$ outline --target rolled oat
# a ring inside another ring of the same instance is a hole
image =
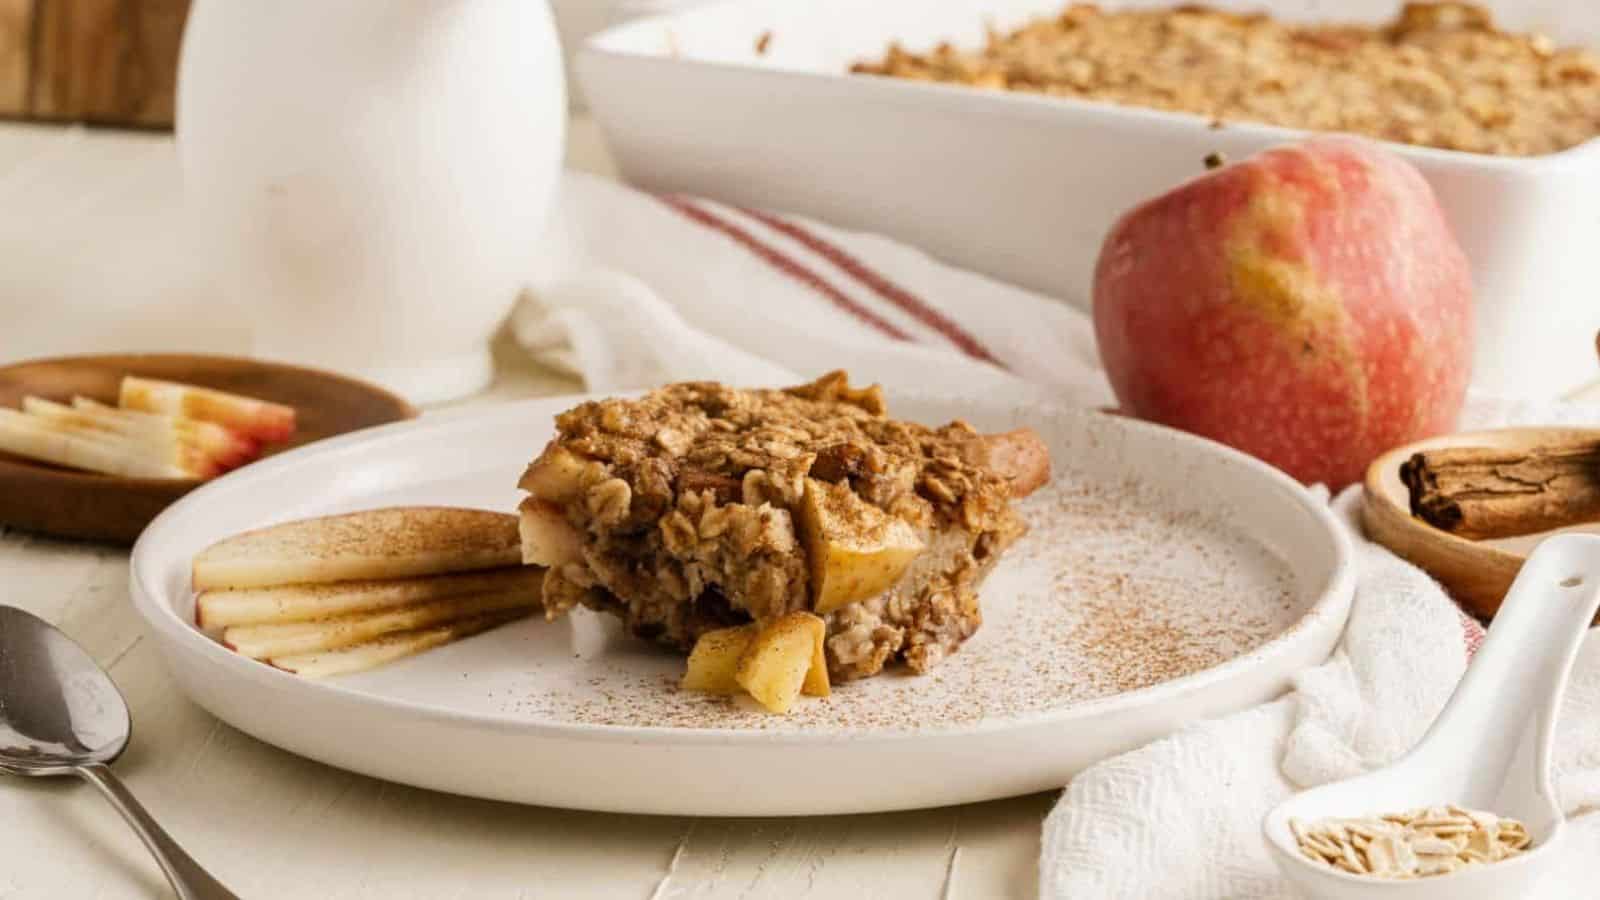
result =
[[[1288,825],[1302,854],[1315,863],[1343,871],[1383,878],[1404,879],[1448,874],[1464,867],[1488,864],[1520,855],[1532,844],[1526,828],[1520,821],[1450,805],[1351,819],[1327,819],[1311,823],[1292,818]]]

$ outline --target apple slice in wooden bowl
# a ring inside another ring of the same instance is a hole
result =
[[[61,537],[130,543],[161,510],[211,476],[248,461],[328,437],[414,417],[418,412],[405,400],[375,385],[327,372],[243,358],[182,354],[81,355],[24,361],[0,368],[0,413],[13,449],[67,464],[59,465],[0,450],[0,525]],[[238,404],[211,393],[217,391],[251,399]],[[122,474],[84,471],[85,466]],[[209,390],[187,391],[177,385]],[[244,417],[224,422],[233,413]]]

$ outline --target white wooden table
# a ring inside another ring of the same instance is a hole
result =
[[[806,819],[692,819],[581,813],[470,800],[385,783],[310,762],[254,740],[212,718],[178,693],[130,606],[127,555],[119,550],[0,531],[0,602],[21,606],[60,626],[109,669],[132,706],[135,738],[116,768],[156,817],[212,871],[244,898],[633,898],[798,897],[988,898],[1035,895],[1039,824],[1053,794],[926,812]],[[0,362],[52,353],[121,349],[239,349],[244,336],[215,306],[214,291],[187,266],[176,218],[178,191],[170,138],[11,125],[0,127],[0,335]],[[169,897],[160,873],[133,834],[94,791],[75,782],[0,779],[0,900]],[[519,359],[514,347],[501,345],[497,384],[470,404],[571,391],[576,385]],[[568,148],[572,166],[608,173],[609,165],[592,124],[577,121]]]

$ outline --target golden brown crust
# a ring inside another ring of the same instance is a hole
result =
[[[965,447],[964,455],[970,462],[995,472],[1007,480],[1012,497],[1024,497],[1046,484],[1050,479],[1051,465],[1048,449],[1041,438],[1031,429],[1023,428],[1000,434],[985,435]]]
[[[978,627],[976,586],[1001,551],[1023,531],[1010,505],[1012,482],[970,452],[980,435],[962,421],[935,428],[887,418],[881,389],[852,389],[843,372],[789,390],[738,390],[714,383],[677,383],[635,399],[609,399],[581,404],[557,417],[557,434],[520,482],[559,508],[582,542],[581,560],[553,566],[544,591],[550,614],[579,603],[620,614],[634,633],[687,652],[705,630],[811,608],[810,573],[794,520],[810,478],[847,488],[854,498],[934,538],[919,571],[890,590],[866,637],[873,649],[829,660],[839,678],[872,674],[896,654],[920,669],[951,651]],[[861,610],[828,616],[830,639],[861,623]],[[864,637],[857,631],[849,641],[856,650]]]
[[[1581,48],[1557,48],[1543,35],[1520,35],[1497,31],[1486,9],[1466,2],[1409,3],[1388,26],[1292,25],[1261,15],[1238,15],[1195,6],[1104,12],[1089,4],[1074,4],[1054,19],[1042,19],[1006,35],[994,34],[980,52],[943,45],[923,55],[892,46],[882,60],[853,66],[855,72],[1080,98],[1321,131],[1348,131],[1406,143],[1497,155],[1540,155],[1569,148],[1600,134],[1600,58]]]

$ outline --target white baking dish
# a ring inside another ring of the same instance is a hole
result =
[[[566,64],[570,109],[581,110],[585,108],[581,91],[574,84],[576,76],[571,64],[576,52],[589,37],[610,27],[635,19],[677,11],[705,0],[549,0]]]
[[[852,61],[879,56],[893,39],[922,50],[946,38],[971,47],[981,43],[986,23],[1002,28],[1060,10],[1065,0],[728,0],[629,24],[596,35],[581,54],[577,69],[624,177],[648,189],[701,194],[731,202],[791,211],[904,239],[955,263],[1087,306],[1092,266],[1103,234],[1121,211],[1201,171],[1201,158],[1215,149],[1236,157],[1300,134],[1291,130],[1241,123],[1214,129],[1201,117],[1084,102],[844,74]],[[1600,326],[1600,140],[1561,153],[1536,158],[1503,158],[1392,144],[1428,176],[1473,264],[1480,320],[1475,382],[1494,390],[1551,395],[1578,386],[1596,374],[1594,337]],[[1600,44],[1600,5],[1590,0],[1501,0],[1487,3],[1507,27],[1541,29],[1563,43]],[[1284,18],[1383,21],[1393,15],[1398,0],[1355,0],[1337,5],[1308,0],[1215,2],[1221,8],[1264,9]],[[769,32],[766,53],[757,52],[758,39]]]

